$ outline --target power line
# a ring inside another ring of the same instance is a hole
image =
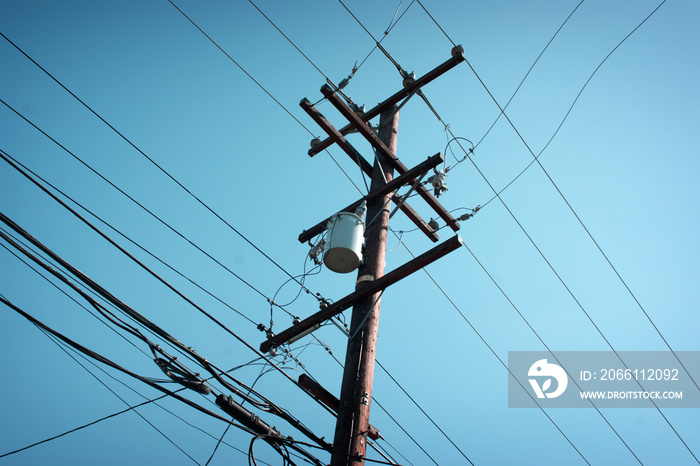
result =
[[[194,303],[161,277],[132,255],[108,236],[60,199],[37,181],[38,175],[31,171],[35,178],[29,175],[29,170],[0,148],[0,157],[12,167],[43,191],[100,236],[111,244],[154,277],[190,304],[202,312],[207,313],[203,309]],[[71,198],[69,197],[42,178],[39,178],[44,182],[56,190],[83,209],[98,219],[118,232],[118,231]],[[257,325],[253,320],[231,306],[226,305],[231,309],[249,321],[254,325]],[[156,256],[122,234],[122,236],[128,239],[157,260]],[[172,270],[177,271],[161,260],[157,259],[162,263],[167,266]],[[209,294],[224,304],[224,302],[210,293]],[[198,287],[205,291],[202,287]]]
[[[0,301],[8,307],[16,312],[33,324],[47,331],[65,343],[71,346],[77,350],[102,363],[120,371],[176,399],[185,403],[203,413],[228,423],[229,420],[199,405],[188,399],[181,396],[174,392],[167,389],[145,377],[141,376],[126,369],[107,358],[77,343],[46,325],[30,315],[0,295]]]
[[[249,73],[230,55],[213,39],[202,29],[182,10],[171,0],[167,1],[198,30],[234,64],[256,84],[286,112],[291,117],[310,134],[315,135],[298,119],[278,100],[261,84]]]
[[[305,129],[311,134],[313,134],[302,124],[275,98],[256,80],[246,71],[242,68],[240,64],[237,62],[226,52],[207,34],[191,19],[179,8],[170,0],[168,0],[173,6],[201,32],[222,52],[237,66],[275,101],[281,107],[289,114]],[[280,32],[294,47],[296,49],[328,80],[329,78],[309,59],[307,55],[302,52],[287,35],[282,32],[270,18],[266,15],[250,0],[249,0],[252,5]],[[339,164],[336,163],[341,170],[352,183],[352,181]],[[410,5],[399,18],[399,20],[401,19],[410,6]],[[389,30],[398,23],[398,20],[388,29]],[[342,5],[347,9],[347,7],[343,2],[339,0]],[[381,40],[376,44],[381,48],[380,44]],[[356,189],[361,192],[357,186],[355,185]],[[388,55],[386,51],[383,52]],[[351,14],[350,10],[348,10]],[[385,35],[386,38],[386,32]]]
[[[507,109],[515,96],[518,92],[529,75],[540,59],[563,28],[585,0],[581,0],[571,12],[553,35],[537,57],[532,64],[503,108],[503,110]],[[499,114],[491,125],[474,147],[476,149],[487,136],[499,120],[503,113],[499,113]],[[440,27],[432,16],[427,11],[421,3],[421,6],[424,10],[433,20],[438,27]]]
[[[159,429],[141,413],[130,405],[124,398],[119,395],[103,381],[78,360],[58,341],[54,339],[55,337],[42,328],[38,328],[42,333],[55,344],[87,372],[116,397],[130,408],[135,413],[155,430],[169,442],[196,464],[201,466],[200,463],[184,450],[161,430]]]
[[[448,40],[452,43],[453,47],[457,45],[456,44],[438,23],[428,11],[424,6],[420,0],[417,0],[419,4],[424,11],[445,36]]]
[[[161,328],[150,321],[119,300],[103,288],[66,262],[10,220],[4,214],[0,213],[0,220],[12,228],[47,254],[59,264],[126,314],[138,322],[192,357],[209,372],[227,389],[240,396],[247,397],[234,387],[221,379],[213,369],[218,369],[194,351],[170,335]],[[301,432],[321,445],[326,445],[324,441],[316,436],[301,423],[287,412],[281,409],[260,394],[228,375],[228,377],[239,385],[247,389],[265,402],[265,405],[252,401],[250,397],[246,398],[260,408],[265,410],[286,420]],[[255,350],[246,342],[218,321],[213,320],[236,338],[261,356],[262,354]],[[282,373],[299,387],[299,383],[295,381],[270,360],[265,358],[269,364]],[[137,331],[122,327],[127,331],[143,339],[148,343],[152,350],[155,346],[147,340]],[[0,231],[0,237],[17,248],[21,250],[22,248]],[[55,274],[58,278],[62,278],[59,274]],[[33,260],[38,260],[30,256]]]
[[[468,462],[474,466],[474,463],[467,456],[454,442],[444,431],[428,414],[416,401],[404,388],[386,369],[380,362],[375,360],[379,366],[415,405],[430,421],[440,432],[459,452]]]
[[[117,412],[111,414],[74,428],[61,433],[52,437],[44,439],[16,450],[0,454],[0,458],[12,455],[51,441],[99,423],[103,421],[120,415],[135,409],[137,408],[167,397],[169,394],[165,394],[153,399],[150,399]],[[174,392],[175,393],[186,389],[184,387]]]
[[[307,56],[286,34],[264,13],[253,0],[248,0],[251,5],[283,36],[314,68],[330,83],[335,87],[332,83],[329,77]]]
[[[576,303],[581,310],[601,336],[608,346],[615,354],[623,365],[627,367],[626,365],[612,345],[592,319],[588,313],[574,295],[554,268],[528,234],[500,196],[498,198],[506,209],[516,222],[526,236],[530,241],[552,271]],[[465,62],[469,67],[477,79],[493,101],[497,106],[502,115],[504,116],[518,137],[533,157],[537,160],[537,158],[529,146],[503,109],[470,63],[468,59],[465,58]],[[700,464],[700,460],[694,454],[687,444],[653,400],[651,400],[656,409],[674,433],[698,464]],[[664,4],[666,0],[663,0],[642,22],[639,26],[632,31],[633,32],[639,27],[659,9]],[[471,158],[469,158],[492,190],[496,193],[496,191],[484,176]],[[564,197],[565,201],[572,211],[574,211]],[[538,160],[537,162],[544,170]],[[579,222],[583,225],[579,218]],[[637,383],[641,386],[637,380]]]
[[[494,278],[488,271],[480,260],[476,256],[465,242],[464,246],[484,272],[521,318],[536,337],[543,345],[549,353],[565,371],[569,379],[573,381],[580,392],[582,390],[575,377],[573,377],[560,361],[523,314]],[[588,399],[588,401],[622,443],[640,464],[643,464],[631,448],[591,399]]]
[[[193,242],[138,201],[120,188],[56,140],[47,133],[41,129],[23,115],[0,98],[0,102],[41,133],[82,164],[96,175],[134,203],[173,232],[179,236],[197,249],[219,265],[267,300],[270,301],[268,297],[254,286],[245,280]]]
[[[591,464],[579,449],[573,443],[548,413],[542,407],[526,387],[524,387],[517,377],[512,372],[508,366],[488,343],[462,311],[439,284],[424,267],[423,271],[457,312],[489,350],[520,386],[559,432],[586,463]],[[404,241],[404,247],[412,257],[415,257]]]
[[[291,278],[294,279],[290,273],[269,256],[230,223],[192,192],[153,159],[144,152],[131,141],[69,89],[12,41],[0,32],[0,35],[42,71],[86,108],[144,157],[153,165],[219,220],[261,254],[269,261]],[[311,293],[308,289],[306,293]]]
[[[545,174],[576,219],[623,285],[666,346],[673,354],[675,358],[683,368],[695,386],[700,390],[700,387],[687,369],[680,360],[675,352],[623,278],[607,256],[574,209],[539,160],[540,156],[549,145],[559,131],[571,112],[571,111],[586,87],[596,73],[613,53],[663,5],[666,0],[663,0],[652,12],[629,33],[624,37],[600,63],[586,81],[582,87],[562,120],[552,136],[542,149],[536,156],[531,152],[533,159],[511,182],[497,193],[500,194],[527,170],[532,164],[536,162]],[[495,197],[484,204],[484,207],[495,198]]]

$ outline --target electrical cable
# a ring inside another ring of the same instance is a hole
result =
[[[120,415],[140,407],[167,397],[169,394],[165,394],[153,399],[147,400],[125,409],[100,418],[49,438],[44,439],[16,450],[0,454],[0,459],[29,449],[56,439],[91,426],[103,421]],[[179,391],[186,390],[184,387],[176,391],[173,393],[178,393]],[[2,299],[1,295],[0,299]]]
[[[450,42],[452,43],[453,47],[456,46],[455,42],[450,38],[444,30],[437,22],[424,6],[420,0],[417,0],[419,4],[424,11]]]
[[[554,420],[542,407],[525,386],[517,379],[508,366],[478,331],[462,311],[426,269],[422,268],[423,271],[453,307],[481,341],[508,372],[511,377],[516,381],[530,398],[576,452],[589,466],[591,464],[579,449],[573,444],[572,440],[568,437]],[[415,256],[410,250],[404,242],[404,248],[408,251],[411,256],[415,258]]]
[[[266,258],[269,261],[286,274],[291,277],[291,274],[257,246],[230,223],[197,196],[154,160],[150,157],[100,115],[38,63],[1,32],[0,35],[55,82],[118,135],[133,148],[139,153],[196,201],[230,229]]]
[[[80,158],[41,129],[0,98],[0,102],[33,127],[44,135],[79,162],[100,178],[142,209],[159,222],[188,243],[235,277],[269,302],[271,301],[264,293],[237,274],[217,259],[203,249],[176,229],[123,190]]]
[[[33,324],[47,331],[65,343],[94,359],[104,364],[122,372],[182,402],[205,414],[225,422],[230,422],[229,420],[197,404],[192,401],[149,380],[148,378],[141,376],[126,369],[107,358],[79,344],[44,324],[21,309],[3,297],[0,297],[0,302],[16,312]]]
[[[563,28],[585,0],[581,0],[575,7],[560,26],[545,46],[532,64],[503,108],[503,110],[507,109],[510,104],[535,66],[548,48]],[[487,136],[499,120],[503,113],[499,113],[497,117],[485,133],[474,147],[478,147]],[[425,8],[421,5],[428,15],[430,15]],[[438,23],[431,17],[437,26]]]
[[[538,164],[576,219],[623,285],[666,346],[673,354],[675,358],[683,368],[695,386],[700,390],[698,384],[684,365],[675,352],[628,285],[588,229],[539,160],[540,156],[549,145],[559,131],[571,112],[571,111],[586,87],[596,73],[613,53],[667,1],[664,0],[641,22],[616,45],[613,49],[600,63],[586,81],[569,108],[567,112],[554,133],[542,149],[537,155],[532,154],[534,159],[509,183],[496,194],[500,194],[516,180],[534,163]],[[493,200],[496,196],[483,205],[485,206]]]
[[[12,228],[42,250],[78,278],[92,288],[109,301],[138,322],[187,353],[194,358],[221,383],[228,389],[240,396],[244,396],[237,389],[226,382],[212,369],[217,368],[197,354],[189,347],[185,345],[120,301],[103,288],[66,262],[27,233],[0,212],[0,220]],[[277,407],[259,393],[255,392],[256,396],[262,399],[267,405],[262,405],[248,398],[252,402],[268,412],[284,419],[307,436],[320,444],[326,444],[292,416],[288,412]],[[297,385],[299,384],[282,371],[272,362],[266,359],[272,366],[276,368]],[[12,240],[0,231],[0,237],[17,247]],[[229,375],[233,381],[247,389],[251,389]],[[153,349],[154,345],[141,336]],[[240,339],[239,340],[251,348],[247,343]],[[227,330],[233,335],[233,331]]]
[[[516,222],[521,229],[526,235],[530,241],[543,258],[552,271],[553,271],[559,280],[577,304],[580,309],[581,309],[592,324],[611,349],[616,355],[623,365],[627,366],[622,360],[617,352],[611,345],[607,339],[602,333],[596,324],[592,320],[580,303],[575,297],[572,293],[568,287],[563,281],[556,271],[554,270],[552,266],[531,238],[520,224],[508,207],[505,204],[502,198],[498,194],[481,172],[476,165],[473,160],[470,159],[472,163],[477,169],[481,175],[494,192],[498,198]],[[476,72],[468,60],[465,59],[465,61],[484,88],[494,102],[498,107],[501,113],[506,119],[515,132],[521,141],[537,162],[542,168],[544,171],[544,169],[539,162],[538,157],[534,155],[534,154],[527,143],[525,141],[505,112],[504,110],[498,103],[493,95],[477,73]],[[698,464],[700,464],[700,461],[695,455],[684,440],[666,417],[656,405],[656,403],[652,401],[652,403],[656,408],[659,413],[669,426],[674,433],[685,447],[688,451],[693,457]],[[657,8],[645,18],[632,32],[636,31],[639,27],[657,11],[665,2],[664,0],[656,7]],[[560,192],[560,194],[567,204],[573,213],[573,210],[566,200]],[[585,225],[579,220],[585,230]],[[554,183],[550,177],[550,181],[554,184]],[[559,191],[557,187],[555,184],[555,188]],[[647,316],[648,318],[648,313],[644,312]],[[631,35],[630,33],[625,39]],[[574,213],[578,219],[578,217],[574,211]],[[663,342],[666,342],[665,338]],[[586,229],[587,233],[589,231]],[[654,325],[655,329],[657,327]],[[615,49],[620,46],[619,45]],[[545,173],[547,173],[546,171],[545,169]],[[593,239],[592,237],[591,235],[591,239]],[[676,355],[676,359],[678,359],[677,357]],[[420,5],[420,0],[419,3]],[[426,12],[427,14],[427,9]],[[428,14],[430,17],[429,13]],[[449,35],[448,38],[449,40]],[[451,39],[450,40],[452,43]],[[589,235],[590,237],[590,232]],[[653,321],[652,324],[653,326]],[[663,335],[662,338],[663,340]],[[675,356],[675,351],[674,354]],[[651,319],[650,320],[651,323]]]
[[[63,347],[63,344],[56,340],[55,337],[42,328],[38,327],[39,330],[50,340],[55,344],[87,372],[116,397],[131,409],[135,413],[155,430],[170,443],[174,446],[196,464],[201,466],[200,463],[184,450],[175,442],[137,410],[128,402],[124,398],[119,395],[103,381],[72,355],[67,349]]]
[[[665,1],[660,4],[640,23],[624,38],[616,45],[613,49],[599,64],[588,78],[580,90],[553,134],[545,145],[535,157],[528,164],[524,169],[520,172],[504,187],[496,194],[500,194],[512,184],[536,162],[558,133],[574,107],[583,92],[593,77],[612,54],[640,27],[663,5]],[[498,196],[493,196],[490,200],[484,203],[484,207],[494,200]],[[641,303],[637,305],[641,307]],[[646,314],[646,311],[642,311]]]
[[[392,19],[393,24],[390,24],[390,27],[385,30],[383,37],[375,45],[368,54],[354,70],[353,75],[357,72],[372,54],[378,47],[378,46],[387,36],[399,22],[408,11],[415,2],[415,0],[412,0],[410,4],[406,8],[394,23]],[[398,9],[397,7],[397,13],[400,8],[401,2]],[[397,15],[395,13],[394,17]]]
[[[488,271],[480,260],[476,256],[470,248],[464,243],[465,248],[504,297],[532,332],[553,358],[565,372],[569,380],[573,381],[580,392],[583,392],[575,377],[571,375],[565,367],[546,343],[511,299]],[[639,458],[611,423],[594,403],[592,399],[588,399],[589,404],[591,405],[623,444],[639,463],[643,464]]]
[[[187,276],[170,265],[112,225],[58,188],[0,148],[0,157],[11,166],[64,207],[64,203],[56,196],[49,191],[46,187],[41,185],[37,180],[39,180],[67,199],[81,209],[141,250],[207,294],[257,327],[258,324],[247,316]],[[71,211],[69,207],[66,208]]]
[[[258,6],[253,0],[248,0],[251,5],[283,36],[314,68],[334,87],[336,87],[329,78],[300,48],[278,27]]]
[[[377,364],[391,379],[403,392],[413,403],[427,418],[439,431],[459,452],[472,466],[475,464],[469,458],[454,442],[434,420],[428,414],[416,401],[404,388],[386,369],[380,362],[375,359],[375,361]]]
[[[601,336],[608,346],[616,355],[622,364],[627,367],[626,363],[623,361],[615,349],[604,335],[578,300],[535,243],[505,203],[501,197],[496,195],[511,216],[516,222],[520,228],[561,283],[578,306]],[[502,115],[504,116],[518,137],[543,170],[547,173],[539,162],[537,157],[531,149],[503,109],[473,67],[469,61],[465,57],[465,62],[469,67],[475,76],[492,100],[497,106]],[[654,401],[650,400],[664,420],[697,463],[700,464],[700,461],[668,419],[658,407]],[[648,19],[667,1],[663,0],[632,32],[636,31]],[[477,170],[495,194],[497,192],[484,176],[472,159],[470,159]],[[573,213],[573,210],[564,197],[565,201]],[[625,39],[631,35],[630,33]],[[583,224],[579,219],[579,223]]]
[[[250,74],[230,55],[215,41],[202,29],[182,10],[171,0],[167,1],[215,46],[233,63],[256,84],[262,90],[271,98],[291,117],[310,134],[315,135],[298,119],[278,100],[261,84]]]
[[[86,311],[104,325],[150,359],[150,356],[141,348],[126,337],[121,333],[117,331],[86,306],[78,301],[55,283],[40,271],[21,257],[15,252],[10,249],[4,244],[0,244],[6,251],[14,256],[18,260],[33,271],[51,285],[64,295]]]
[[[227,424],[227,425],[223,433],[218,441],[215,446],[213,451],[204,466],[208,466],[215,454],[224,437],[228,431],[231,425],[232,424]]]

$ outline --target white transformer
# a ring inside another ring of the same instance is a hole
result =
[[[348,212],[341,212],[330,218],[327,225],[328,235],[328,242],[323,261],[327,268],[332,271],[338,273],[348,273],[358,268],[362,259],[362,250],[364,231],[364,224],[362,216]]]

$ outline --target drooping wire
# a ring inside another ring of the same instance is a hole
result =
[[[453,169],[458,165],[463,162],[473,154],[476,147],[472,141],[466,138],[462,137],[455,137],[453,136],[448,142],[443,153],[447,155],[448,148],[455,159],[456,163],[448,168],[446,160],[445,162],[444,171],[447,172]],[[453,142],[458,141],[461,140],[468,142],[471,146],[462,158],[457,158],[450,146]],[[449,124],[446,128],[447,133],[449,129]],[[452,134],[450,130],[448,134]]]
[[[500,195],[536,162],[558,133],[590,81],[602,66],[615,51],[661,7],[666,2],[664,0],[641,22],[614,47],[611,51],[598,65],[588,78],[580,90],[556,129],[548,141],[535,157],[533,155],[533,160],[528,163],[524,169],[520,172],[505,186],[496,194]],[[495,195],[484,204],[485,206],[495,199],[498,195]]]
[[[573,294],[570,289],[543,254],[539,248],[528,234],[500,196],[498,196],[497,192],[484,176],[482,172],[476,166],[473,160],[470,159],[479,172],[486,182],[496,195],[508,212],[513,218],[535,248],[558,279],[581,310],[601,336],[606,343],[616,355],[622,364],[626,367],[626,365],[617,352],[604,335],[578,300]],[[489,89],[475,70],[469,61],[465,58],[465,62],[492,100],[497,106],[502,115],[504,116],[518,137],[535,160],[545,173],[547,173],[542,166],[532,150],[522,136],[503,109],[497,101]],[[655,402],[651,400],[657,411],[662,417],[674,433],[699,465],[700,461],[689,447],[685,441],[668,419],[658,407]],[[663,0],[632,32],[625,39],[631,35],[635,31],[645,22],[664,4],[666,0]],[[578,217],[557,187],[560,194],[574,214]],[[583,224],[579,218],[579,222],[583,225]],[[554,184],[553,180],[549,180]],[[644,312],[647,317],[649,316]],[[676,359],[678,360],[677,354]]]
[[[309,255],[307,254],[304,261],[303,269],[303,273],[287,280],[276,291],[272,298],[272,302],[275,302],[278,295],[284,287],[293,280],[301,285],[296,295],[289,302],[279,305],[280,307],[284,308],[294,303],[299,297],[306,287],[304,286],[307,277],[317,275],[321,272],[322,264],[317,265],[307,272],[307,266],[309,258]],[[274,319],[273,315],[274,307],[272,304],[270,307],[270,331],[273,327]]]
[[[585,0],[581,0],[575,7],[560,26],[545,46],[532,64],[503,108],[503,110],[507,109],[510,104],[535,66],[559,33]],[[475,146],[475,148],[479,146],[483,140],[487,137],[490,132],[499,120],[502,115],[500,112],[494,121]]]
[[[539,158],[549,145],[562,127],[581,95],[592,78],[613,53],[662,6],[666,1],[664,0],[614,47],[611,51],[599,64],[588,78],[580,90],[555,131],[543,148],[536,156],[533,153],[533,160],[512,180],[493,197],[483,205],[485,206],[493,200],[521,176],[532,164],[537,163],[555,188],[584,230],[625,288],[666,346],[673,354],[675,358],[683,368],[695,386],[700,390],[698,384],[684,365],[636,296],[592,235],[589,230],[578,215],[547,171],[542,165]]]

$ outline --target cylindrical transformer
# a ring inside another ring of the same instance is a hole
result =
[[[362,257],[362,249],[364,230],[364,223],[361,217],[353,213],[347,212],[342,212],[335,215],[329,220],[327,229],[329,238],[327,249],[324,255],[324,263],[329,270],[338,273],[349,273],[359,267]]]

